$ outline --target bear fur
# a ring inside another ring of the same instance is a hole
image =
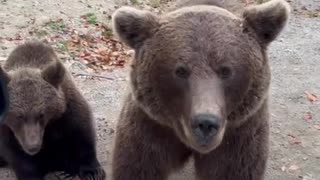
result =
[[[263,180],[267,163],[269,134],[268,92],[270,81],[270,70],[267,55],[267,47],[279,34],[287,22],[290,10],[289,5],[283,0],[272,0],[260,5],[253,5],[244,9],[242,16],[237,16],[233,13],[223,8],[213,5],[220,5],[212,1],[204,0],[205,4],[194,3],[159,16],[147,11],[139,10],[129,7],[122,7],[113,14],[113,28],[120,40],[135,50],[130,76],[131,89],[124,103],[117,125],[114,152],[112,163],[112,180],[165,180],[172,173],[180,169],[190,157],[194,157],[194,163],[197,179],[202,180]]]
[[[91,110],[87,102],[76,87],[71,76],[60,61],[54,51],[50,46],[36,41],[32,41],[18,46],[9,56],[2,70],[5,77],[8,88],[10,102],[9,105],[9,110],[4,120],[4,123],[0,125],[0,155],[10,168],[12,168],[19,180],[43,180],[48,173],[61,171],[70,176],[78,176],[82,179],[90,179],[93,177],[99,180],[105,179],[105,173],[97,159],[96,154],[96,138],[93,119]]]

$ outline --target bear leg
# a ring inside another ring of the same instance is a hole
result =
[[[190,156],[191,152],[188,148],[179,141],[171,129],[162,126],[157,124],[151,120],[140,120],[136,119],[131,121],[127,119],[125,120],[120,120],[116,131],[117,133],[112,165],[112,180],[166,180],[171,172],[178,169],[183,166]]]
[[[6,167],[8,164],[4,159],[0,157],[0,169],[2,167]]]
[[[79,133],[75,133],[77,137],[69,137],[69,141],[65,138],[64,146],[61,147],[69,147],[64,150],[63,155],[59,159],[56,164],[57,164],[57,170],[61,170],[67,174],[69,174],[74,177],[78,176],[82,180],[105,180],[106,174],[103,168],[97,159],[96,153],[95,142],[94,138],[82,137],[85,133],[80,131]]]
[[[17,154],[16,158],[10,159],[13,161],[7,162],[15,173],[18,180],[44,180],[44,176],[40,169],[32,159],[28,157],[24,158],[18,155]]]

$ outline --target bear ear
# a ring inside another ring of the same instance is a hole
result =
[[[62,82],[64,78],[65,74],[65,69],[63,65],[60,61],[56,61],[45,68],[41,73],[42,78],[46,81],[52,85],[57,88]]]
[[[113,26],[113,30],[120,39],[122,41],[132,48],[137,49],[147,38],[151,37],[155,29],[159,26],[159,22],[157,17],[150,12],[146,11],[138,10],[134,8],[128,7],[122,7],[114,12],[112,16]]]
[[[4,81],[4,84],[8,84],[10,80],[10,77],[8,73],[6,72],[5,71],[1,66],[0,68],[0,79],[3,83]]]
[[[284,0],[270,0],[270,1],[260,5],[256,5],[250,6],[244,10],[243,17],[245,22],[245,26],[250,26],[254,30],[258,37],[260,42],[267,45],[275,39],[279,34],[282,30],[286,24],[288,20],[290,12],[290,7],[288,3]]]

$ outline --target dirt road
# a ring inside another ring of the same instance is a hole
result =
[[[290,0],[293,9],[293,13],[288,26],[279,38],[271,46],[269,50],[269,56],[272,69],[272,83],[270,92],[271,98],[271,151],[267,176],[267,180],[320,180],[320,105],[319,101],[310,102],[316,99],[316,95],[320,95],[320,0]],[[65,60],[67,67],[74,73],[76,82],[93,108],[97,122],[99,159],[108,172],[110,168],[110,159],[116,121],[128,83],[128,68],[126,64],[121,68],[117,67],[107,71],[99,71],[100,78],[89,78],[83,75],[94,73],[88,66],[84,56],[69,56],[68,37],[59,33],[69,26],[80,32],[89,33],[91,25],[83,25],[83,15],[87,15],[85,20],[110,23],[110,15],[116,8],[124,4],[126,0],[70,0],[66,1],[60,0],[47,0],[43,1],[37,0],[1,0],[0,5],[0,62],[5,60],[12,48],[23,41],[32,37],[41,38],[48,38],[55,44],[61,58]],[[190,165],[171,178],[173,180],[194,180],[192,167]],[[159,12],[163,5],[156,0],[150,0],[149,4],[131,0],[135,6],[139,6]],[[1,168],[0,173],[0,180],[11,180],[15,178],[10,171]],[[50,34],[58,34],[59,38],[53,38]],[[63,21],[55,21],[60,18]]]

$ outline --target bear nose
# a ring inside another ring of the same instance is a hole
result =
[[[31,147],[29,150],[29,152],[33,153],[37,153],[39,150],[40,149],[39,146],[34,146],[36,147]]]
[[[195,116],[193,120],[193,129],[196,135],[201,137],[202,138],[211,137],[216,135],[219,129],[220,124],[219,123],[220,121],[218,117],[214,115],[210,114],[200,114],[196,116]]]
[[[30,155],[34,155],[38,153],[40,151],[41,147],[40,145],[33,145],[35,146],[31,146],[27,148],[26,147],[26,152]]]

